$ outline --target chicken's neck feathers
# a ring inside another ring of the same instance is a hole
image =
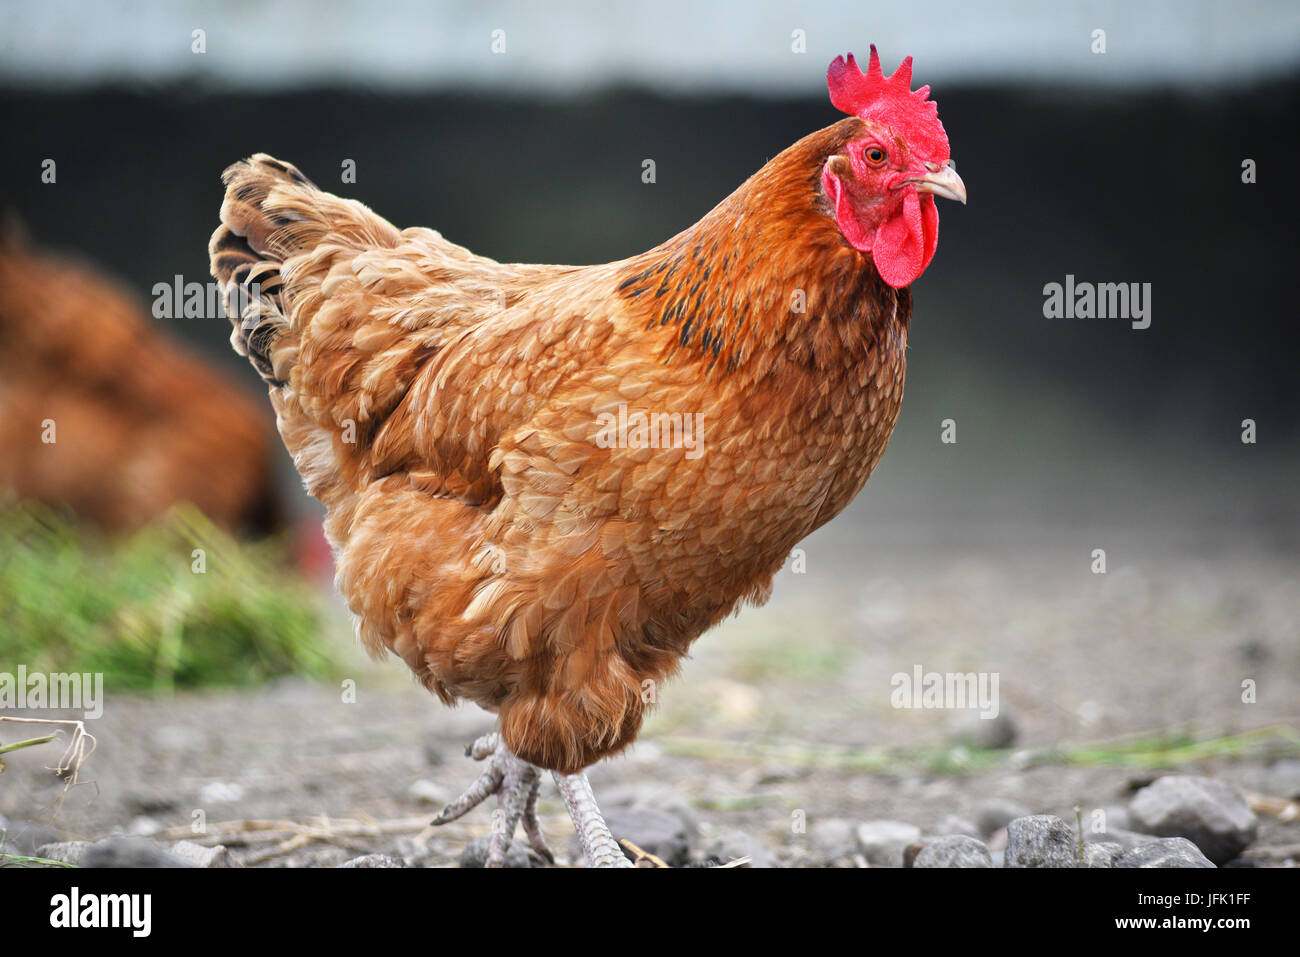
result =
[[[906,332],[911,306],[910,291],[891,288],[880,278],[869,256],[853,248],[840,234],[820,186],[822,164],[857,130],[852,118],[809,135],[774,158],[696,224],[648,252],[623,263],[617,287],[629,310],[640,318],[647,332],[657,327],[672,329],[663,358],[670,363],[705,356],[710,375],[723,375],[756,381],[769,376],[774,368],[795,366],[817,374],[858,361],[884,340]]]

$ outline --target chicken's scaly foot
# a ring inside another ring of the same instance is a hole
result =
[[[530,846],[542,858],[553,865],[555,859],[546,844],[537,819],[536,807],[541,778],[539,769],[514,756],[505,746],[498,732],[481,737],[467,749],[467,755],[477,760],[488,760],[487,768],[462,796],[446,807],[431,823],[435,825],[445,824],[460,818],[493,794],[498,795],[498,807],[492,817],[492,837],[486,862],[487,867],[503,867],[514,834],[521,820]]]
[[[577,832],[589,867],[633,868],[633,864],[627,858],[613,837],[597,806],[593,792],[585,773],[565,775],[554,771],[553,776],[564,799]]]
[[[467,749],[467,755],[477,760],[488,760],[487,768],[462,796],[450,804],[431,823],[440,825],[459,819],[494,793],[498,796],[498,808],[493,815],[492,839],[486,864],[489,868],[502,866],[515,831],[521,822],[532,849],[550,863],[555,863],[542,834],[537,816],[537,804],[540,785],[540,769],[512,755],[498,733],[482,736]],[[555,772],[554,776],[579,836],[588,867],[633,867],[613,837],[601,815],[585,773],[565,775]]]

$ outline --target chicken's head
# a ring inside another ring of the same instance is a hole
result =
[[[876,49],[872,44],[867,72],[861,73],[852,55],[836,58],[829,67],[828,82],[832,103],[839,109],[861,120],[862,129],[825,161],[820,181],[842,235],[856,249],[870,253],[881,278],[896,289],[910,285],[926,269],[937,245],[938,217],[934,195],[966,202],[965,187],[951,164],[948,140],[933,101],[928,100],[929,86],[911,92],[912,59],[909,55],[891,76],[884,77]]]

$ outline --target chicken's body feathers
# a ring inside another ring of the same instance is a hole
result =
[[[910,295],[883,284],[866,256],[842,241],[817,186],[822,160],[861,126],[852,118],[807,137],[776,158],[692,228],[638,258],[591,267],[507,265],[473,255],[429,230],[398,230],[359,204],[319,191],[287,164],[259,155],[226,171],[227,198],[212,246],[213,270],[230,294],[260,279],[261,297],[246,295],[233,339],[268,381],[282,435],[311,492],[329,508],[326,530],[338,556],[338,584],[359,618],[359,633],[371,652],[394,651],[445,701],[466,697],[498,712],[509,749],[532,764],[571,773],[631,743],[656,695],[694,639],[746,600],[761,604],[793,545],[842,509],[864,484],[892,433],[902,393]],[[607,439],[601,429],[639,411],[702,424],[699,448]]]

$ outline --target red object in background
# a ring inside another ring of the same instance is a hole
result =
[[[320,583],[332,583],[335,569],[333,552],[325,536],[323,525],[320,520],[314,517],[304,517],[296,523],[294,537],[294,557],[295,565],[302,574]]]

